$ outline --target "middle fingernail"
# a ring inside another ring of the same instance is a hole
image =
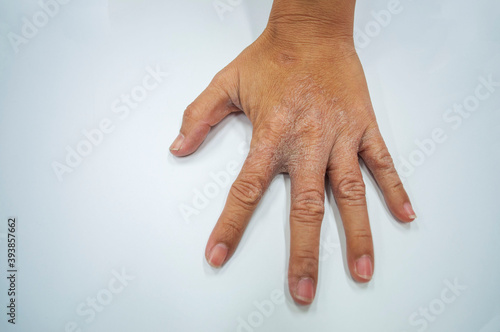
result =
[[[369,280],[371,279],[373,272],[373,267],[370,256],[368,255],[364,255],[358,259],[355,264],[355,271],[358,276],[364,279]]]
[[[311,303],[313,301],[314,297],[314,283],[312,279],[310,278],[302,278],[298,283],[296,288],[295,297],[300,300],[307,303]]]

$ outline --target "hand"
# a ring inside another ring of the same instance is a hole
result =
[[[232,256],[259,201],[275,175],[284,172],[291,174],[291,208],[290,215],[291,243],[288,279],[290,292],[296,302],[309,305],[314,298],[318,275],[318,263],[320,232],[324,211],[325,175],[328,178],[341,215],[346,235],[348,265],[353,279],[359,282],[369,282],[374,270],[374,253],[365,197],[365,189],[358,161],[358,154],[370,169],[383,193],[388,206],[395,217],[404,222],[411,222],[415,217],[409,199],[397,174],[390,155],[379,131],[371,104],[363,71],[350,36],[340,35],[327,39],[286,35],[280,32],[288,20],[281,18],[271,24],[258,39],[217,75],[206,89],[185,111],[179,136],[172,145],[171,152],[177,156],[188,156],[198,148],[211,128],[232,112],[243,111],[252,122],[253,134],[249,153],[240,173],[231,188],[223,211],[208,241],[205,257],[212,266],[219,267]]]

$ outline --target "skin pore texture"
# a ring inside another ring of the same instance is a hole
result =
[[[355,0],[275,0],[267,27],[260,37],[214,77],[211,83],[185,111],[179,135],[170,148],[172,154],[179,157],[191,154],[200,146],[211,128],[232,112],[244,112],[254,126],[249,153],[240,173],[231,188],[224,209],[208,241],[205,254],[208,263],[214,267],[220,267],[231,258],[258,203],[274,177],[280,173],[288,173],[291,179],[290,248],[288,279],[290,293],[298,304],[309,305],[314,299],[318,277],[319,245],[321,225],[324,213],[325,181],[327,177],[340,212],[345,230],[348,266],[354,281],[367,283],[372,277],[374,269],[374,254],[365,196],[365,190],[358,159],[362,158],[376,180],[393,215],[402,222],[410,222],[416,217],[378,128],[362,67],[355,50],[352,35]]]

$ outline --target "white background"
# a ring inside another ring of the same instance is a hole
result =
[[[212,77],[258,36],[267,22],[271,0],[232,1],[231,10],[219,14],[211,1],[112,0],[74,0],[62,6],[34,35],[15,47],[11,41],[13,34],[23,37],[22,27],[42,10],[37,1],[0,1],[0,327],[2,331],[71,331],[71,323],[85,331],[500,331],[500,228],[499,193],[500,87],[496,87],[459,123],[451,120],[453,105],[472,101],[482,78],[500,82],[500,3],[495,1],[435,0],[402,0],[389,22],[376,23],[374,13],[390,8],[386,0],[359,1],[356,16],[356,43],[365,71],[380,127],[412,199],[418,218],[410,227],[394,221],[368,172],[364,171],[376,256],[376,269],[373,280],[365,286],[353,282],[345,265],[343,230],[330,190],[323,226],[319,280],[315,302],[308,308],[297,307],[289,295],[286,280],[289,240],[288,216],[290,183],[287,176],[278,176],[262,200],[235,255],[225,267],[215,272],[204,260],[204,249],[209,235],[223,207],[230,183],[215,183],[213,176],[244,160],[252,126],[243,115],[233,115],[215,127],[197,153],[182,159],[173,158],[167,150],[178,132],[183,110],[205,87]],[[74,149],[86,139],[81,131],[96,129],[105,117],[114,128],[83,160],[59,181],[52,163],[66,163],[67,147]],[[7,218],[17,217],[17,325],[7,324]],[[148,68],[169,73],[126,117],[113,112],[122,94],[130,94],[148,74]],[[214,194],[190,218],[180,212],[206,189]],[[415,141],[428,142],[436,128],[447,138],[425,154]],[[116,273],[125,273],[131,280],[115,284]],[[99,311],[87,305],[87,301],[98,297]],[[461,285],[451,290],[449,283]]]

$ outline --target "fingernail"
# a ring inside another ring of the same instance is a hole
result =
[[[228,253],[228,248],[225,244],[221,243],[219,243],[212,248],[208,261],[208,263],[213,267],[219,268],[224,262]]]
[[[172,151],[176,151],[180,150],[181,147],[184,140],[184,135],[180,134],[179,134],[170,147],[171,152]]]
[[[300,300],[309,304],[313,301],[314,297],[314,283],[312,279],[310,278],[302,278],[298,283],[296,288],[295,297]]]
[[[404,206],[404,209],[409,218],[412,220],[416,219],[417,216],[416,215],[410,203],[409,202],[405,202],[403,208]]]
[[[364,255],[356,261],[355,266],[355,271],[358,276],[364,279],[370,280],[372,278],[373,272],[373,268],[370,256],[368,255]]]

